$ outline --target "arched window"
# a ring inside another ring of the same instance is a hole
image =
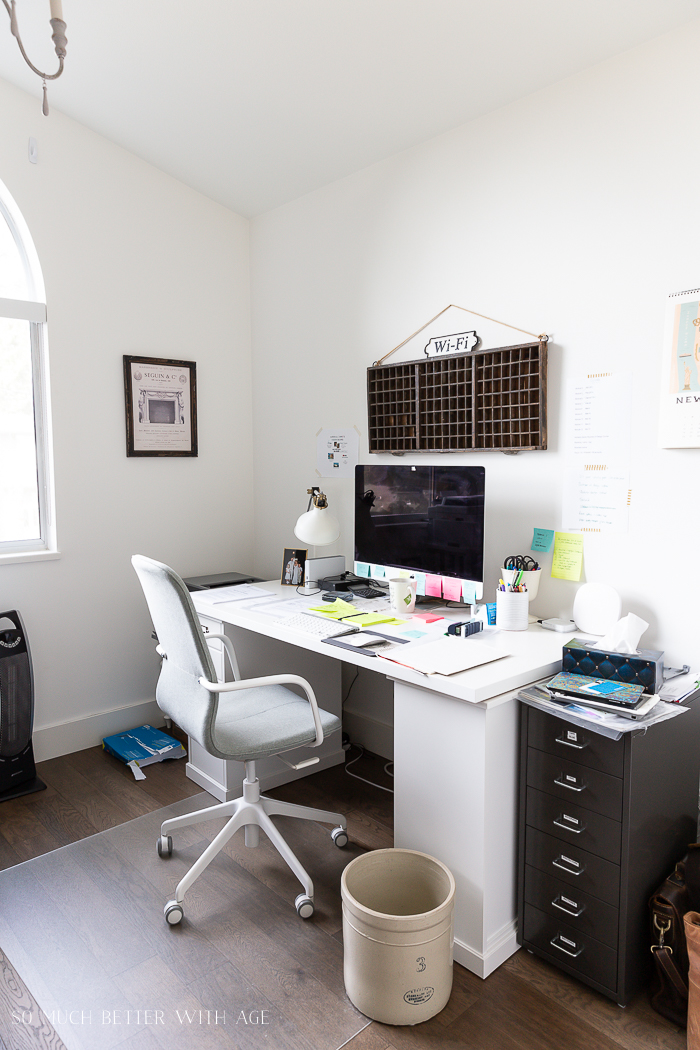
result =
[[[13,556],[56,549],[52,516],[52,487],[47,363],[45,349],[46,307],[42,275],[32,240],[20,212],[4,185],[0,182],[0,560]]]

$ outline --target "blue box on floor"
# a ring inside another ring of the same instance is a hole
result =
[[[140,767],[168,759],[186,757],[186,751],[178,740],[147,725],[144,725],[123,733],[105,737],[102,748],[129,766],[137,779],[146,779],[140,772]]]

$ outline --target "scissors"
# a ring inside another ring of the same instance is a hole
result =
[[[508,570],[536,571],[539,567],[538,563],[532,558],[528,556],[519,556],[509,556],[504,562],[503,567]]]

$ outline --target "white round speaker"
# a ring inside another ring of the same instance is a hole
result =
[[[586,583],[581,586],[576,594],[573,605],[573,619],[578,629],[583,633],[595,635],[604,635],[620,618],[622,605],[620,595],[612,586],[604,583]]]

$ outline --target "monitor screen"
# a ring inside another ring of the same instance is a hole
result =
[[[482,466],[358,465],[356,470],[355,515],[355,561],[406,569],[483,583],[483,574],[485,470]]]

